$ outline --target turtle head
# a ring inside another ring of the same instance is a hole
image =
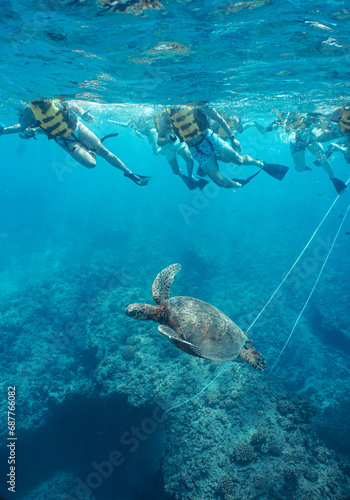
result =
[[[152,319],[152,310],[155,307],[147,304],[135,303],[137,304],[131,304],[127,307],[125,311],[126,315],[135,319],[140,320],[147,320]]]

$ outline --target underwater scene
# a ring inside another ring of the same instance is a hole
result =
[[[350,7],[348,1],[200,0],[1,0],[0,142],[1,146],[0,213],[0,362],[1,397],[0,500],[350,500],[350,189]]]

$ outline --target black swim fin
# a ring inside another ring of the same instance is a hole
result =
[[[338,194],[339,195],[340,195],[348,189],[346,184],[344,182],[337,178],[330,178]]]
[[[263,170],[271,176],[279,180],[283,180],[284,176],[285,176],[289,169],[287,166],[283,165],[265,162],[263,162],[264,164],[262,168],[262,170]]]
[[[198,167],[197,172],[196,174],[200,176],[201,177],[205,177],[206,175],[205,171],[200,167]]]
[[[187,175],[181,175],[181,178],[186,185],[190,190],[194,190],[197,188],[197,184],[194,178],[186,176]]]
[[[151,178],[151,177],[144,176],[132,173],[131,174],[125,173],[124,172],[124,176],[129,178],[138,185],[140,186],[144,186],[148,184]]]
[[[254,174],[246,179],[231,178],[233,179],[230,179],[238,184],[237,188],[242,187],[248,183],[256,176],[261,172],[259,171]]]
[[[111,133],[113,134],[109,134],[101,138],[100,141],[103,143],[106,139],[118,136],[120,134],[118,133]]]
[[[197,179],[193,177],[185,176],[187,175],[182,175],[181,177],[184,182],[190,190],[194,190],[197,188],[198,188],[202,190],[208,183],[208,181],[204,179]]]
[[[209,183],[208,181],[202,178],[198,178],[200,179],[196,179],[197,183],[197,187],[201,190]]]

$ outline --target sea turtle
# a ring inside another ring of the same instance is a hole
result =
[[[170,289],[176,274],[181,268],[181,264],[172,264],[158,274],[152,286],[152,296],[157,305],[141,304],[131,304],[126,309],[126,314],[134,319],[145,320],[152,320],[161,324],[158,327],[159,332],[167,337],[175,346],[191,355],[217,361],[227,361],[237,358],[248,363],[257,370],[263,371],[267,365],[260,353],[249,344],[250,340],[246,335],[230,318],[213,306],[196,298],[181,296],[169,298]]]

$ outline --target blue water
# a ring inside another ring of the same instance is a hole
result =
[[[214,377],[218,366],[192,358],[185,378],[182,371],[188,355],[176,352],[150,323],[136,323],[124,316],[124,308],[131,302],[152,302],[151,285],[158,272],[173,262],[183,266],[174,283],[171,294],[193,296],[217,306],[246,331],[291,267],[337,196],[324,171],[312,165],[314,159],[307,151],[306,158],[312,172],[300,173],[294,171],[286,134],[278,131],[262,136],[254,127],[238,136],[245,154],[291,167],[282,183],[263,173],[236,193],[210,184],[203,192],[191,191],[172,173],[164,157],[153,155],[147,140],[110,122],[134,120],[152,106],[207,100],[224,114],[229,111],[267,126],[275,119],[274,110],[329,112],[349,100],[349,3],[335,0],[318,7],[314,2],[228,1],[162,1],[160,9],[148,8],[133,16],[142,3],[127,6],[130,12],[118,12],[92,0],[52,2],[1,2],[1,30],[0,121],[7,126],[17,123],[18,111],[28,101],[42,96],[75,99],[95,117],[89,128],[100,137],[117,131],[119,135],[105,143],[132,171],[153,177],[147,187],[138,187],[100,157],[94,170],[88,170],[71,160],[63,150],[43,136],[25,142],[16,135],[1,136],[0,261],[2,400],[6,402],[7,386],[17,385],[18,460],[16,497],[7,491],[4,481],[8,463],[1,468],[0,499],[65,498],[74,492],[76,478],[86,479],[93,470],[91,462],[101,463],[120,442],[121,435],[151,416],[157,404],[164,410],[192,396]],[[349,376],[350,372],[349,289],[350,222],[347,217],[315,291],[283,355],[270,377],[254,373],[256,384],[281,384],[291,399],[295,394],[312,403],[318,412],[310,427],[326,448],[344,459],[350,459]],[[271,369],[306,301],[349,204],[349,193],[342,195],[284,285],[249,333]],[[101,500],[216,498],[171,485],[162,465],[172,451],[171,436],[185,419],[193,424],[190,432],[201,433],[196,407],[190,406],[164,426],[159,424],[136,454],[129,443],[124,446],[126,461],[124,471],[84,496]],[[141,337],[132,362],[125,359],[103,371],[101,366],[135,335]],[[339,152],[329,159],[336,176],[346,182],[350,176],[349,166]],[[256,173],[255,167],[233,167],[227,172],[236,178]],[[237,387],[236,375],[224,376],[220,390]],[[327,481],[318,480],[314,498],[332,498],[330,493],[319,493]],[[276,498],[299,498],[296,490],[290,490]],[[212,445],[211,456],[219,462],[219,446]],[[6,414],[1,429],[2,439],[7,439]],[[51,479],[63,471],[73,480]],[[67,332],[68,323],[79,329],[74,337]],[[250,391],[250,402],[253,406],[258,391]],[[261,498],[273,498],[266,489]],[[8,459],[5,447],[0,460]],[[128,386],[118,389],[119,379]],[[262,459],[261,475],[267,475]]]

